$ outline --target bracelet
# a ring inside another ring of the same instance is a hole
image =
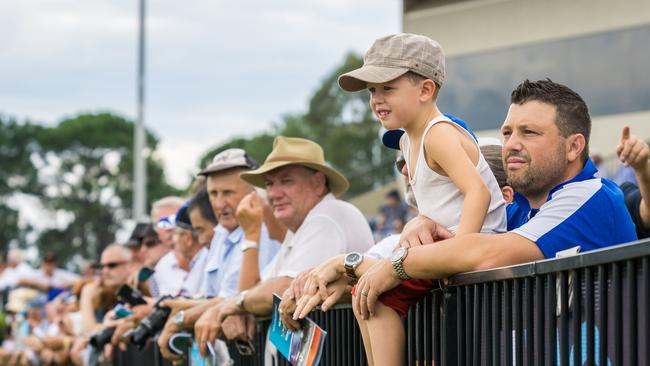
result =
[[[242,252],[244,252],[250,249],[258,249],[259,247],[257,242],[250,240],[244,240],[241,244],[241,248]]]

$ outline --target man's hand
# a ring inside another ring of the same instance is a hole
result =
[[[319,293],[321,300],[325,300],[328,296],[327,287],[332,282],[336,281],[344,275],[345,271],[343,267],[344,255],[340,255],[331,258],[314,269],[310,272],[304,286],[302,296],[306,295],[310,296]]]
[[[299,319],[303,319],[317,306],[322,302],[321,309],[324,312],[328,310],[338,302],[349,290],[349,279],[345,277],[342,277],[337,280],[329,284],[326,289],[328,294],[326,298],[322,299],[319,293],[309,296],[308,295],[304,296],[299,300],[295,310],[294,310],[292,319],[296,321]]]
[[[174,321],[173,317],[170,316],[167,321],[165,325],[158,338],[157,343],[161,352],[162,356],[172,362],[176,362],[181,360],[182,356],[177,355],[169,349],[168,344],[170,337],[174,334],[180,331],[177,327]]]
[[[650,154],[650,149],[647,143],[641,139],[630,134],[630,127],[626,125],[623,128],[620,141],[616,150],[618,157],[624,165],[631,166],[636,170],[641,170],[645,171],[648,167],[648,161]]]
[[[304,287],[306,283],[309,278],[310,273],[312,269],[307,269],[299,274],[296,278],[294,278],[289,286],[283,295],[283,301],[287,297],[294,302],[302,297]]]
[[[242,228],[246,239],[259,242],[260,239],[261,227],[263,220],[263,204],[260,198],[255,191],[252,191],[241,200],[236,211],[236,217],[238,222]]]
[[[353,306],[356,312],[362,316],[362,320],[374,315],[376,303],[380,295],[389,290],[399,285],[401,281],[396,275],[393,269],[392,264],[389,259],[384,259],[377,262],[362,275],[357,284],[356,291],[352,301]]]
[[[429,244],[454,237],[454,235],[443,226],[422,215],[419,215],[412,219],[405,225],[400,237],[399,245],[402,247],[410,247]]]
[[[121,351],[126,351],[126,343],[128,340],[124,337],[125,333],[132,329],[136,327],[136,321],[133,317],[130,317],[118,320],[117,321],[116,327],[111,340],[111,344],[120,348]]]
[[[286,328],[293,331],[300,329],[300,323],[293,319],[293,314],[296,308],[296,302],[294,298],[290,296],[290,293],[293,293],[292,286],[289,286],[282,296],[282,300],[279,305],[278,308],[280,319]]]
[[[235,339],[246,341],[252,340],[254,336],[256,328],[255,317],[251,314],[238,315],[230,316],[223,321],[222,326],[223,334],[225,338],[230,340]]]
[[[219,305],[215,305],[207,309],[196,322],[194,328],[195,339],[198,344],[201,355],[205,356],[207,348],[206,343],[208,342],[212,343],[216,340],[221,332],[221,324],[219,321]]]

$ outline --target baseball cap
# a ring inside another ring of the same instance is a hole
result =
[[[368,83],[384,83],[395,79],[410,71],[432,80],[441,86],[445,79],[445,60],[442,48],[437,42],[425,36],[406,33],[400,33],[383,37],[376,40],[364,56],[364,63],[362,67],[344,74],[338,78],[339,85],[342,89],[352,92],[365,89]]]
[[[185,203],[185,204],[180,207],[176,214],[174,225],[179,228],[187,230],[192,230],[192,226],[188,211],[188,202]]]
[[[197,174],[206,176],[214,173],[236,167],[241,167],[249,169],[257,169],[258,163],[247,154],[243,149],[237,148],[232,148],[223,151],[215,155],[211,163],[204,169]]]

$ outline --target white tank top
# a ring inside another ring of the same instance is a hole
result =
[[[479,159],[476,168],[491,194],[490,204],[481,231],[483,233],[502,233],[507,231],[505,203],[500,189],[496,180],[480,150],[478,144],[468,131],[445,116],[441,115],[435,118],[427,124],[422,137],[415,170],[410,165],[410,141],[407,134],[403,134],[403,152],[409,173],[409,180],[417,202],[419,213],[444,226],[455,234],[458,229],[462,211],[464,196],[458,188],[449,177],[438,174],[429,167],[424,156],[424,146],[425,136],[433,125],[440,122],[451,123],[476,143],[479,154]]]

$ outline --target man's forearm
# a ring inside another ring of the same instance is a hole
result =
[[[200,304],[186,310],[185,311],[185,316],[183,322],[184,328],[192,328],[196,322],[205,311],[209,308],[217,304],[223,299],[219,297],[213,297],[213,298],[205,300]]]
[[[471,271],[482,270],[539,260],[545,258],[535,243],[517,234],[511,233],[503,234],[470,234],[446,240],[430,245],[419,246],[410,248],[408,254],[403,263],[404,269],[409,276],[420,279],[437,279],[446,278],[452,275]]]
[[[253,288],[247,293],[244,305],[246,311],[255,315],[262,316],[266,316],[271,313],[273,306],[273,293],[282,294],[289,286],[292,280],[290,277],[276,277],[263,282]]]

